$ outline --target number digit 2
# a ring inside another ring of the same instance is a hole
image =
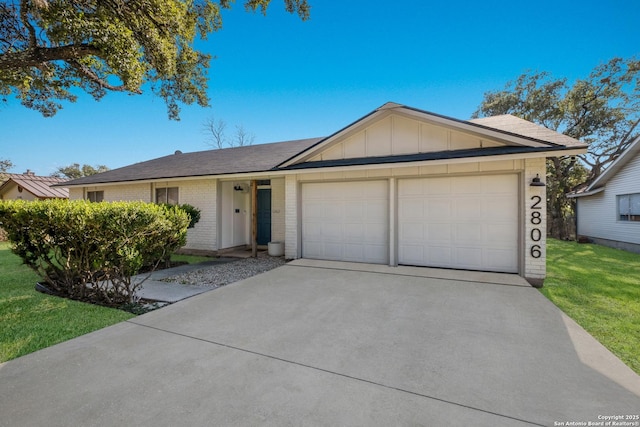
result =
[[[539,205],[543,199],[539,196],[536,195],[531,197],[531,201],[532,200],[536,201],[532,204],[531,209],[538,210],[542,208]]]

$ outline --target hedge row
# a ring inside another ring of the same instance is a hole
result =
[[[42,276],[48,287],[58,294],[69,298],[113,306],[134,302],[135,292],[142,284],[132,282],[132,277],[144,266],[158,262],[186,243],[186,232],[191,218],[184,210],[175,207],[138,202],[93,203],[85,201],[51,200],[34,202],[16,201],[0,201],[0,226],[7,232],[8,238],[13,244],[12,250],[30,267]]]

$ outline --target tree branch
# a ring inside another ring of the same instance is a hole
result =
[[[5,53],[0,55],[0,69],[5,70],[18,70],[30,67],[42,67],[45,63],[58,60],[66,61],[68,62],[86,56],[96,56],[100,57],[101,51],[98,49],[87,44],[82,44],[78,45],[72,45],[53,47],[32,47],[22,51]]]
[[[21,0],[20,11],[20,18],[23,24],[27,28],[29,35],[29,46],[34,49],[37,45],[37,41],[36,36],[35,29],[29,20],[28,7],[28,0]]]
[[[111,85],[106,81],[98,76],[94,71],[82,64],[76,60],[67,61],[72,67],[89,79],[101,87],[108,90],[115,91],[125,91],[129,90],[125,85],[115,86]],[[137,89],[131,92],[138,94],[142,94],[142,90]]]

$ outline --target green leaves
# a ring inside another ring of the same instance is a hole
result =
[[[207,35],[222,28],[221,9],[230,8],[233,2],[228,0],[64,0],[0,3],[0,96],[15,93],[25,107],[40,111],[45,116],[53,116],[63,106],[59,101],[75,102],[76,96],[69,91],[77,86],[99,100],[110,90],[139,94],[146,83],[150,83],[153,93],[165,100],[170,119],[179,120],[180,105],[196,103],[204,107],[210,103],[207,93],[207,73],[211,56],[193,48],[196,38],[206,39]],[[310,8],[306,0],[285,0],[285,7],[288,12],[297,14],[304,20],[308,19]],[[245,9],[266,13],[271,0],[245,0]]]
[[[165,258],[171,253],[186,243],[186,231],[190,221],[189,215],[182,209],[138,202],[92,203],[84,201],[51,200],[34,202],[19,201],[0,201],[0,227],[4,228],[13,244],[13,252],[22,258],[25,263],[45,279],[50,286],[62,295],[74,299],[87,300],[113,306],[133,301],[139,283],[132,283],[131,276],[135,274],[144,266]]]
[[[589,154],[580,156],[583,164],[577,163],[574,158],[561,159],[551,158],[547,164],[547,190],[551,235],[563,239],[569,237],[570,218],[573,213],[573,202],[566,198],[566,194],[576,189],[578,185],[590,183],[623,152],[640,132],[640,61],[636,59],[613,58],[608,62],[595,68],[587,78],[576,80],[571,86],[565,78],[555,79],[547,72],[527,73],[508,83],[503,90],[484,93],[484,99],[473,117],[511,114],[565,134],[589,144]],[[585,168],[585,164],[590,167],[590,171]]]

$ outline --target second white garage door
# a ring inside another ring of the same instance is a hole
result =
[[[491,175],[486,176],[407,179],[398,181],[398,260],[400,264],[475,270],[518,273],[518,175]]]
[[[389,248],[389,218],[388,214],[389,208],[388,185],[387,181],[360,181],[354,182],[302,183],[302,257],[307,258],[385,264],[389,262],[388,252]]]

